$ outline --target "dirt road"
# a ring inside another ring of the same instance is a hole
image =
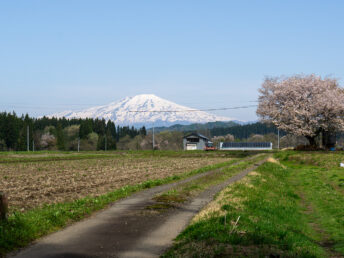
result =
[[[260,162],[252,167],[245,170],[234,176],[228,180],[205,191],[200,194],[180,207],[160,212],[145,209],[156,202],[152,199],[155,195],[163,192],[175,186],[207,175],[216,171],[200,174],[176,183],[160,186],[137,193],[130,197],[117,202],[106,210],[102,211],[87,219],[72,225],[60,231],[43,238],[30,247],[10,256],[19,258],[60,257],[157,257],[163,253],[172,243],[173,239],[186,227],[194,215],[198,213],[200,209],[213,200],[214,195],[229,184],[241,179],[263,162]]]

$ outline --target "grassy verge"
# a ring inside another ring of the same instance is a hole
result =
[[[300,203],[301,199],[295,192],[294,186],[289,181],[292,174],[292,169],[286,168],[276,163],[266,162],[255,171],[251,173],[241,181],[229,186],[217,196],[216,200],[207,207],[195,218],[191,225],[179,235],[174,246],[163,257],[220,257],[224,256],[239,257],[245,256],[252,257],[322,257],[326,256],[326,250],[317,243],[319,239],[316,232],[311,226]]]
[[[186,178],[195,174],[201,173],[227,166],[237,161],[234,159],[229,161],[204,167],[178,176],[172,176],[162,179],[146,181],[140,184],[122,187],[122,188],[101,196],[95,197],[88,197],[71,202],[48,205],[41,208],[34,209],[24,213],[14,212],[9,218],[7,222],[0,222],[0,256],[16,248],[25,246],[32,241],[42,236],[55,231],[74,221],[80,220],[92,212],[102,209],[111,203],[117,200],[128,196],[133,193],[141,190],[159,185],[168,183]]]
[[[341,168],[339,164],[344,162],[344,152],[282,152],[276,155],[281,161],[289,165],[293,165],[295,169],[302,169],[304,168],[317,170],[320,172],[316,174],[325,182],[331,185],[334,189],[340,193],[344,194],[344,168]]]
[[[196,195],[210,187],[218,184],[223,182],[239,172],[251,166],[255,163],[266,158],[268,155],[259,155],[259,156],[246,160],[242,161],[227,167],[225,167],[218,171],[205,176],[195,180],[177,186],[171,189],[164,193],[158,195],[154,198],[159,204],[153,205],[153,208],[156,207],[158,208],[163,207],[167,208],[178,204],[183,203],[192,197]]]
[[[318,243],[325,248],[329,253],[334,252],[333,255],[340,254],[344,256],[344,184],[344,169],[339,167],[339,163],[344,157],[343,153],[336,153],[332,154],[328,153],[319,158],[319,153],[310,153],[306,154],[294,154],[291,159],[288,154],[280,154],[283,164],[287,165],[291,171],[291,182],[293,186],[302,198],[302,203],[304,207],[305,214],[310,224],[315,230],[318,235]]]

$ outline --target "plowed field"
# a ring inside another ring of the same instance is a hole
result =
[[[8,194],[11,211],[18,210],[23,211],[46,204],[69,201],[81,198],[87,196],[97,196],[130,184],[136,184],[147,180],[164,178],[168,176],[176,175],[209,165],[227,161],[230,158],[220,157],[161,157],[149,156],[140,157],[128,155],[125,157],[115,156],[112,158],[95,158],[75,160],[59,160],[55,161],[51,160],[43,161],[24,162],[0,163],[0,189]]]

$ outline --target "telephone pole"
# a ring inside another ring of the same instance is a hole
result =
[[[278,128],[278,151],[280,148],[280,133]]]
[[[105,134],[105,151],[107,151],[107,136]]]
[[[79,153],[80,149],[80,137],[78,137],[78,145],[77,150]]]
[[[27,150],[29,153],[29,126],[27,126]]]
[[[155,147],[154,140],[155,142],[154,135],[154,126],[153,124],[152,135],[152,146],[154,151],[154,145]]]

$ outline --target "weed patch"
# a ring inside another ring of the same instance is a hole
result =
[[[179,185],[171,190],[157,196],[153,199],[159,202],[170,203],[182,203],[186,201],[193,196],[198,194],[208,188],[214,185],[218,184],[222,182],[248,167],[265,158],[266,158],[266,155],[259,155],[259,156],[246,160],[242,161],[235,165],[230,165],[219,170],[213,173],[192,181]]]
[[[206,207],[203,216],[199,216],[179,235],[175,244],[163,257],[180,257],[184,256],[195,257],[204,257],[227,256],[243,256],[258,257],[262,256],[285,257],[323,257],[327,254],[324,249],[315,242],[314,231],[308,222],[299,203],[300,199],[289,182],[291,171],[276,163],[266,162],[255,171],[262,176],[253,174],[226,188],[219,194],[214,202]]]

